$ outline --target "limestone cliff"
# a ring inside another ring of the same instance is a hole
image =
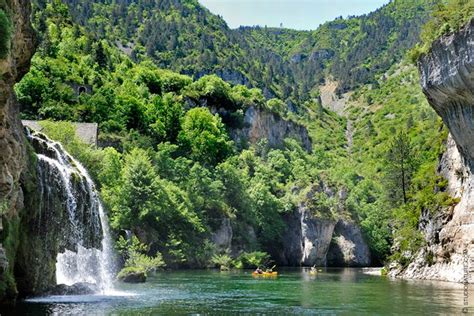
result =
[[[463,281],[465,252],[467,249],[469,258],[474,258],[474,18],[457,33],[444,36],[433,43],[431,51],[420,59],[419,66],[423,90],[430,104],[442,118],[449,129],[451,135],[447,144],[447,150],[441,160],[438,172],[448,180],[448,190],[451,195],[458,198],[460,202],[455,206],[434,214],[427,210],[422,213],[419,228],[423,233],[427,244],[415,255],[415,259],[405,269],[397,268],[392,271],[392,275],[413,278],[435,279],[459,282]]]
[[[371,260],[370,251],[368,246],[363,237],[360,227],[355,223],[343,220],[339,220],[334,229],[334,231],[331,244],[327,254],[327,264],[330,266],[340,267],[349,266],[353,267],[358,266],[363,267],[370,266]]]
[[[222,118],[223,122],[228,128],[230,136],[236,144],[238,148],[244,148],[249,144],[256,144],[261,140],[266,139],[271,147],[282,147],[286,138],[291,138],[296,140],[308,152],[312,152],[312,144],[311,139],[305,126],[291,120],[286,119],[277,113],[271,111],[255,105],[252,105],[246,108],[244,113],[239,114],[225,107],[219,107],[209,103],[206,98],[194,99],[190,98],[186,98],[186,108],[203,107],[208,107],[213,114],[217,114]]]
[[[315,214],[313,207],[304,202],[299,205],[297,209],[290,214],[286,215],[285,221],[287,225],[286,231],[284,232],[282,249],[277,253],[273,254],[280,265],[299,266],[336,266],[340,267],[369,266],[371,262],[369,248],[363,237],[360,229],[356,223],[351,222],[341,219],[337,220],[333,214],[340,214],[336,217],[341,217],[344,210],[345,190],[341,190],[337,194],[330,188],[323,184],[313,187],[307,194],[307,200],[309,201],[313,199],[316,192],[324,191],[329,196],[337,199],[338,202],[335,208],[331,210],[330,214]]]
[[[327,261],[326,257],[331,241],[336,223],[334,219],[325,219],[313,216],[308,208],[303,205],[293,212],[286,220],[288,226],[284,234],[283,243],[283,248],[278,260],[281,265],[296,266],[326,266]]]
[[[245,111],[244,120],[244,126],[239,129],[235,129],[231,131],[232,138],[238,143],[243,139],[253,144],[257,143],[260,139],[267,139],[270,146],[275,147],[279,147],[282,145],[285,138],[292,138],[297,140],[305,150],[310,151],[312,150],[311,140],[305,127],[294,122],[284,119],[277,114],[251,106]]]
[[[8,51],[7,55],[0,58],[0,207],[2,219],[0,240],[2,244],[0,248],[0,298],[14,298],[17,292],[13,274],[15,254],[15,249],[18,245],[18,241],[20,214],[23,208],[23,191],[20,179],[24,174],[27,158],[27,152],[18,110],[13,90],[13,85],[28,71],[30,59],[34,51],[34,33],[29,22],[30,12],[30,6],[29,1],[19,0],[7,0],[0,3],[0,10],[5,13],[10,21],[11,37],[1,40],[6,42]]]

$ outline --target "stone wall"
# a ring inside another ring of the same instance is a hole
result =
[[[76,136],[85,143],[90,145],[97,146],[98,132],[98,123],[79,123],[75,122],[73,123],[76,128]],[[41,126],[41,122],[39,121],[26,120],[22,120],[22,124],[36,131],[41,132],[43,128]]]

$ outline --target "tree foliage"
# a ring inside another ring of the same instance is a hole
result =
[[[388,149],[386,155],[386,180],[388,189],[389,199],[392,202],[396,205],[408,202],[409,189],[411,185],[413,174],[416,169],[416,158],[408,135],[403,132],[399,132],[391,141],[388,145]]]
[[[410,51],[410,55],[413,62],[416,62],[421,55],[427,53],[430,49],[434,41],[443,35],[456,32],[463,26],[469,22],[474,16],[474,3],[470,0],[449,0],[438,3],[431,15],[431,17],[428,22],[424,25],[420,36],[422,42],[418,44]]]
[[[228,138],[227,134],[219,116],[211,114],[207,108],[194,108],[187,112],[183,120],[182,126],[182,130],[179,135],[179,140],[183,147],[187,149],[191,158],[206,165],[215,165],[226,158],[231,152],[232,145]]]

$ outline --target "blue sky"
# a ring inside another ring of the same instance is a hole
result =
[[[223,17],[231,28],[236,28],[242,25],[251,26],[256,25],[277,27],[282,23],[284,27],[302,30],[316,29],[322,23],[332,20],[338,16],[359,15],[370,12],[389,2],[389,0],[199,0],[200,3],[207,7],[210,11]]]

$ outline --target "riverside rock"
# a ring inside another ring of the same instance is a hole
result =
[[[118,278],[121,281],[127,283],[142,283],[146,282],[147,277],[145,272],[144,271],[140,271],[130,270],[124,269],[119,273]]]
[[[363,237],[359,226],[352,222],[343,220],[339,220],[335,227],[331,245],[328,251],[327,258],[327,262],[329,266],[350,267],[362,267],[369,266],[371,262],[369,248]]]
[[[91,283],[83,282],[81,283],[76,283],[72,285],[60,284],[59,284],[55,286],[46,293],[46,294],[51,295],[86,295],[96,293],[98,290],[97,285]]]

